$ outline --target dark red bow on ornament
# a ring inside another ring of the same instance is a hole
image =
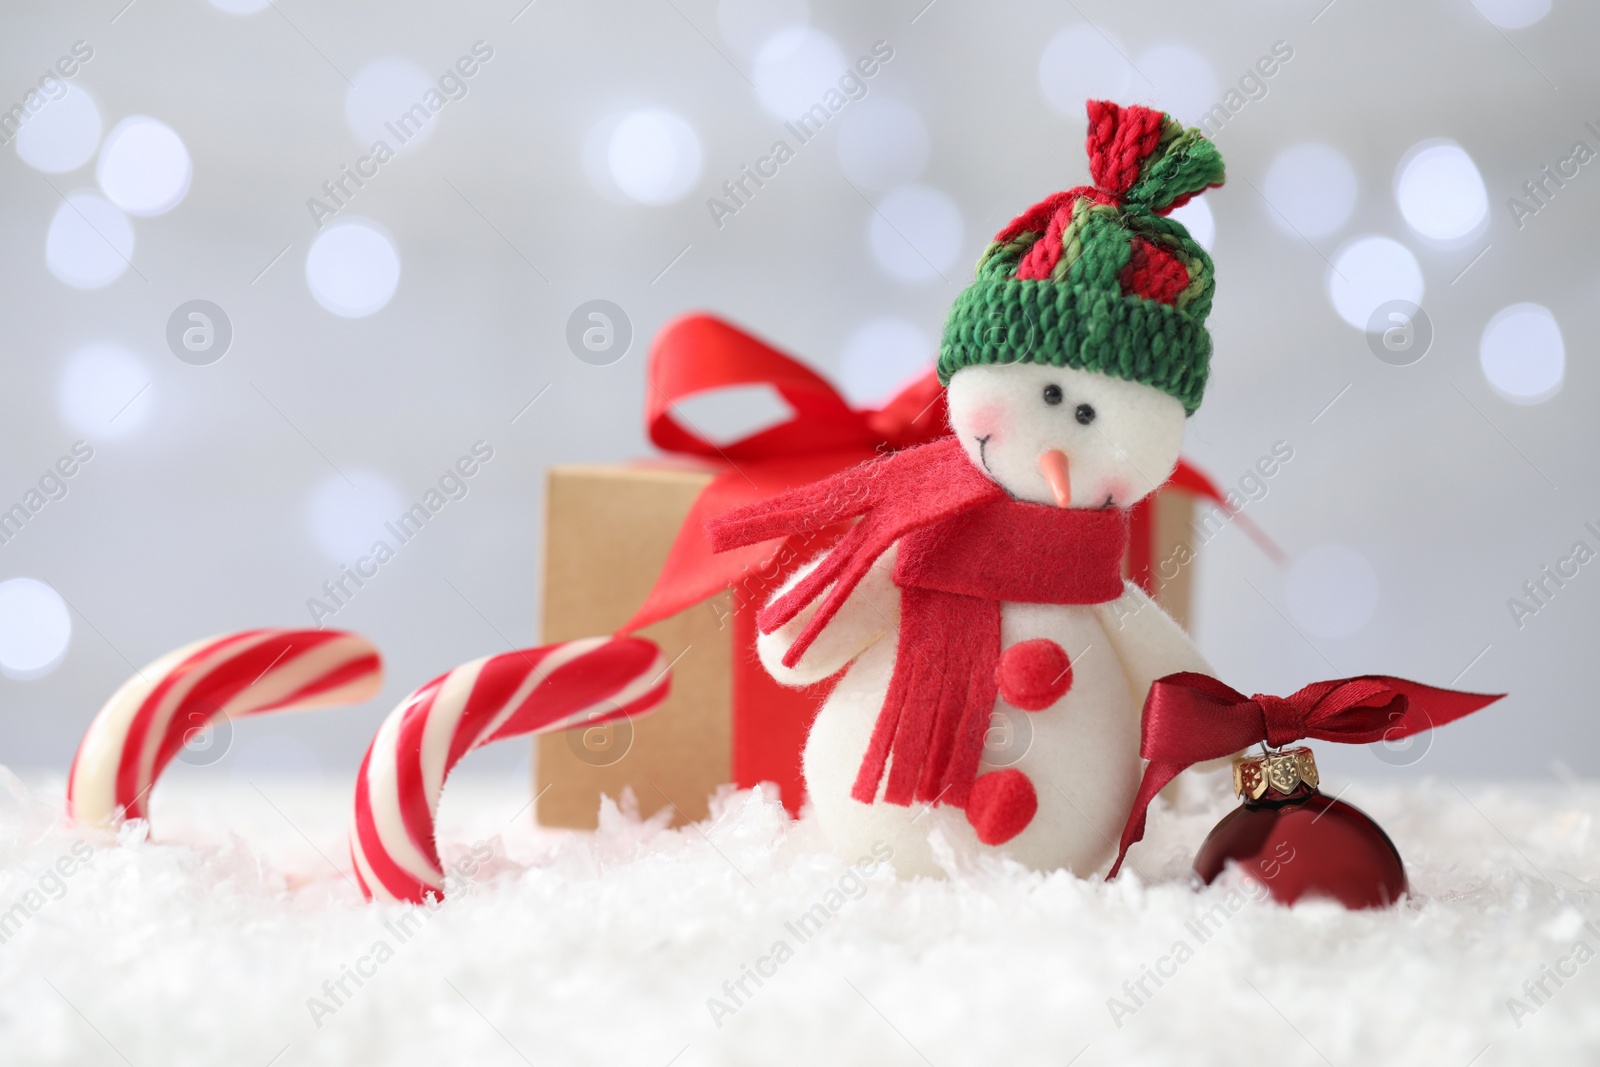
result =
[[[1152,685],[1143,709],[1141,756],[1149,761],[1121,839],[1118,856],[1106,878],[1115,878],[1129,847],[1144,836],[1147,808],[1158,792],[1185,769],[1199,762],[1231,756],[1258,742],[1280,747],[1305,738],[1352,744],[1364,744],[1407,737],[1466,716],[1502,698],[1504,694],[1478,694],[1433,687],[1391,676],[1371,675],[1314,683],[1284,698],[1261,694],[1249,698],[1211,676],[1183,671],[1161,678]]]

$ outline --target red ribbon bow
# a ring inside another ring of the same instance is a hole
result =
[[[1184,770],[1198,762],[1227,757],[1261,741],[1277,748],[1306,738],[1352,744],[1364,744],[1407,737],[1466,716],[1504,697],[1432,687],[1392,676],[1370,675],[1313,683],[1285,698],[1261,694],[1247,697],[1213,677],[1188,671],[1165,676],[1153,683],[1143,708],[1141,756],[1149,761],[1121,839],[1118,856],[1106,878],[1115,878],[1129,847],[1144,836],[1148,806],[1158,792]]]
[[[707,314],[687,314],[663,326],[653,342],[647,369],[646,423],[651,440],[661,449],[717,461],[725,467],[697,498],[644,605],[618,632],[629,633],[694,605],[738,582],[746,572],[763,568],[776,550],[771,543],[720,554],[712,553],[705,524],[732,509],[844,470],[887,450],[900,450],[949,434],[942,387],[932,370],[908,385],[880,409],[853,409],[828,381],[800,363],[723,320]],[[794,411],[792,419],[721,447],[682,423],[672,409],[697,394],[752,384],[772,387]]]

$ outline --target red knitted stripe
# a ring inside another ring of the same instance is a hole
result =
[[[1136,236],[1131,240],[1130,257],[1120,276],[1122,290],[1125,295],[1137,295],[1165,304],[1174,304],[1177,297],[1189,284],[1189,274],[1186,268],[1168,249]]]
[[[1165,117],[1161,112],[1139,106],[1120,107],[1109,101],[1088,101],[1089,129],[1087,143],[1091,175],[1098,188],[1119,197],[1126,193],[1138,179],[1140,166],[1158,147]]]

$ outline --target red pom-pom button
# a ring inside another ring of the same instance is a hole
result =
[[[1038,805],[1036,792],[1029,778],[1017,769],[1007,769],[978,776],[974,783],[966,807],[966,815],[981,843],[992,846],[1003,844],[1020,834],[1029,824],[1036,813]]]
[[[1049,639],[1040,638],[1020,642],[1004,650],[995,672],[1001,697],[1015,707],[1029,711],[1039,711],[1051,706],[1071,689],[1073,681],[1070,659],[1062,647]]]

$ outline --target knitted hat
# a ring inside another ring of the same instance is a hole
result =
[[[956,371],[968,365],[1028,362],[1081,368],[1151,385],[1180,400],[1190,415],[1198,408],[1207,378],[1211,342],[1204,324],[1214,293],[1213,263],[1180,223],[1164,216],[1205,189],[1223,184],[1225,168],[1216,147],[1199,132],[1149,108],[1090,100],[1087,145],[1093,184],[1054,194],[1021,214],[996,236],[977,266],[975,282],[958,296],[946,321],[937,375],[945,385]]]

